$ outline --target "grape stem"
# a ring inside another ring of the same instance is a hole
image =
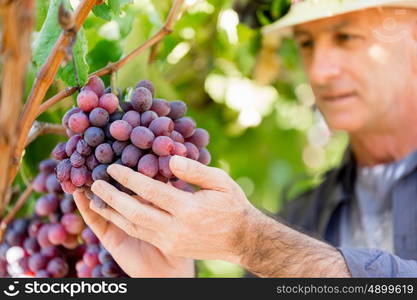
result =
[[[33,186],[31,182],[26,188],[25,190],[18,199],[13,207],[3,219],[1,220],[0,225],[0,242],[3,240],[4,234],[6,230],[9,223],[13,220],[15,216],[24,204],[31,194],[33,190]],[[4,208],[3,206],[2,209]]]
[[[38,108],[37,116],[41,115],[42,113],[58,102],[70,96],[78,90],[78,88],[76,87],[67,87],[67,88],[63,90],[56,94],[40,105],[39,110]]]
[[[35,121],[33,124],[28,136],[25,147],[35,140],[38,137],[45,134],[55,134],[62,135],[66,136],[66,131],[64,127],[60,124],[55,124],[44,122]]]

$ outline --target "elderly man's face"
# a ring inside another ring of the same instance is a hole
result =
[[[366,130],[379,130],[393,122],[396,114],[407,109],[407,101],[417,101],[415,93],[417,60],[416,26],[417,14],[415,10],[403,10],[392,8],[386,8],[382,10],[372,9],[354,12],[311,22],[300,25],[295,28],[295,36],[300,48],[302,59],[316,98],[316,103],[331,128],[345,130],[351,133]]]

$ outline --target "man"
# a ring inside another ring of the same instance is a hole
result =
[[[275,30],[291,26],[300,49],[305,69],[316,97],[316,103],[331,129],[347,131],[350,137],[350,147],[340,168],[329,172],[322,185],[288,205],[282,214],[287,221],[309,234],[305,234],[263,214],[251,205],[238,185],[222,170],[205,166],[177,155],[170,160],[170,168],[178,178],[201,187],[197,193],[188,193],[149,178],[119,165],[111,165],[107,171],[112,177],[136,193],[136,198],[124,194],[105,182],[96,180],[91,190],[108,204],[108,208],[100,208],[89,202],[84,192],[75,192],[76,202],[84,218],[128,275],[137,277],[194,276],[193,259],[219,259],[238,264],[257,276],[268,277],[413,277],[417,276],[417,184],[417,61],[417,1],[369,0],[322,0],[301,2],[293,5],[289,14],[267,30]]]

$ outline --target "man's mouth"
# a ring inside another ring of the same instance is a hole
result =
[[[333,94],[323,95],[321,98],[322,100],[332,102],[347,100],[348,100],[353,97],[356,96],[356,93],[352,92],[348,93],[343,93]]]

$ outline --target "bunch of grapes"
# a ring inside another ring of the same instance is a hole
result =
[[[175,101],[169,102],[163,99],[155,98],[155,89],[152,83],[147,80],[140,81],[135,88],[130,90],[121,103],[122,94],[120,90],[115,95],[110,88],[105,89],[104,83],[99,77],[93,76],[81,90],[77,97],[78,107],[73,108],[64,115],[62,122],[67,131],[69,141],[57,145],[52,154],[54,158],[60,161],[56,168],[56,175],[65,193],[73,193],[77,187],[90,187],[95,180],[102,180],[112,183],[121,190],[130,194],[133,193],[116,182],[107,174],[107,168],[110,164],[117,163],[133,169],[147,176],[166,183],[170,181],[176,187],[188,190],[192,187],[174,177],[169,167],[169,160],[174,155],[181,155],[208,165],[212,157],[206,148],[209,142],[209,133],[204,129],[196,127],[196,123],[192,118],[185,116],[188,106],[182,101]]]
[[[32,183],[36,192],[43,193],[35,204],[35,211],[32,217],[16,219],[8,227],[4,237],[4,241],[0,244],[0,277],[51,277],[55,278],[70,277],[90,277],[94,275],[101,277],[112,277],[125,275],[111,257],[103,260],[101,273],[84,272],[76,268],[80,261],[85,263],[89,268],[98,265],[92,263],[91,258],[105,251],[92,231],[87,227],[77,212],[72,195],[64,194],[54,172],[57,165],[56,160],[48,159],[40,163],[40,172]],[[106,257],[110,255],[106,252]]]

